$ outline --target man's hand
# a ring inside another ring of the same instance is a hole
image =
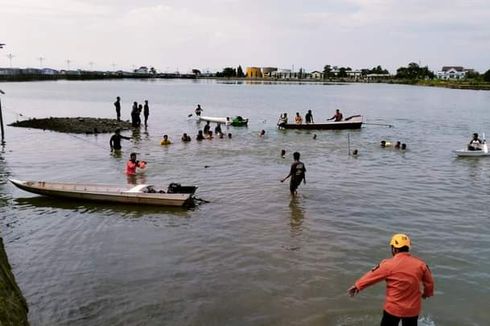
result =
[[[354,297],[358,292],[359,294],[359,289],[354,285],[348,289],[348,293],[350,297]]]

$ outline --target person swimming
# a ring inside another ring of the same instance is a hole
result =
[[[191,137],[186,133],[184,133],[181,138],[182,141],[185,142],[189,142],[191,141]]]
[[[168,137],[168,135],[164,135],[162,141],[161,139],[160,145],[168,145],[172,144],[172,143]]]

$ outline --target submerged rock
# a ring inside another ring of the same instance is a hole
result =
[[[36,119],[35,118],[27,120],[13,122],[8,126],[32,128],[55,131],[59,132],[84,134],[111,133],[116,129],[127,130],[131,128],[131,123],[127,121],[118,121],[114,119],[93,118],[87,117],[67,117],[63,118],[49,117],[50,118]]]

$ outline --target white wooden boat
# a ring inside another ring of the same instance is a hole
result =
[[[9,179],[16,187],[29,192],[41,195],[79,200],[107,202],[129,204],[149,205],[158,206],[188,206],[193,204],[193,195],[197,188],[196,186],[181,186],[177,184],[170,184],[168,188],[164,191],[158,190],[152,185],[145,184],[120,186],[114,185],[61,183],[38,181],[24,181],[13,179]]]
[[[469,149],[455,150],[454,153],[459,157],[483,157],[490,156],[490,154],[488,151],[488,147],[485,141],[484,143],[480,145],[481,149],[479,150],[467,150]]]
[[[214,117],[204,116],[200,116],[198,117],[199,121],[207,121],[215,123],[219,123],[227,125],[238,126],[245,126],[249,123],[247,118],[242,118],[241,116],[233,117],[234,118],[226,117]]]
[[[361,128],[363,121],[363,117],[360,115],[356,115],[341,121],[328,121],[324,123],[299,124],[279,122],[278,127],[282,129],[293,129],[316,130],[327,130],[350,129],[357,129]]]

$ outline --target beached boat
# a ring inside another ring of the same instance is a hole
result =
[[[204,116],[200,116],[198,117],[199,121],[206,121],[228,125],[235,126],[246,126],[248,123],[248,119],[240,116],[237,116],[233,118],[227,117],[214,117]]]
[[[13,179],[9,179],[15,186],[25,191],[41,195],[79,200],[106,202],[129,204],[161,206],[188,206],[193,204],[193,195],[198,188],[195,186],[182,186],[174,183],[169,185],[165,191],[159,190],[152,185],[145,184],[120,186],[114,185],[61,183],[38,181],[24,181]]]
[[[278,127],[282,129],[287,129],[322,130],[326,130],[349,129],[357,129],[361,128],[363,121],[362,115],[356,115],[345,119],[341,121],[328,121],[324,123],[299,124],[285,123],[278,123]]]
[[[467,150],[469,149],[455,150],[454,153],[459,157],[486,157],[490,156],[490,154],[488,151],[488,147],[485,141],[484,143],[480,145],[480,150]]]

